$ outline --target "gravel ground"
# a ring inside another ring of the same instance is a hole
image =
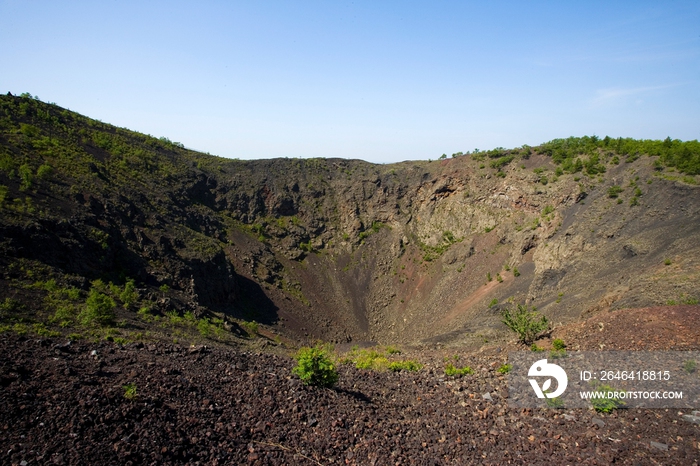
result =
[[[0,463],[13,465],[46,464],[204,464],[309,465],[344,464],[375,465],[416,464],[697,464],[700,459],[700,426],[683,420],[678,410],[619,410],[611,414],[599,414],[591,410],[513,409],[506,404],[506,378],[494,369],[500,365],[497,355],[475,354],[459,362],[477,368],[476,374],[456,379],[446,378],[437,357],[418,373],[370,372],[342,365],[338,385],[333,390],[305,387],[290,373],[295,361],[284,356],[238,352],[224,348],[188,347],[160,344],[67,343],[63,340],[36,340],[3,333],[0,344]],[[128,399],[123,386],[134,383],[137,395]]]

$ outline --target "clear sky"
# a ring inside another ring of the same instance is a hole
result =
[[[700,3],[696,1],[405,1],[130,1],[80,1],[0,0],[0,92],[27,93],[102,121],[179,142],[188,147],[221,156],[245,159],[277,157],[346,157],[384,163],[410,159],[435,159],[443,153],[538,144],[554,138],[589,135],[661,139],[667,136],[683,140],[700,139]]]

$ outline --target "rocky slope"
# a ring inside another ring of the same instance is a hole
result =
[[[76,289],[79,296],[71,302],[74,321],[96,279],[120,288],[131,279],[137,288],[137,302],[121,303],[114,288],[109,289],[123,319],[136,318],[134,311],[145,307],[160,317],[170,312],[220,319],[229,328],[244,319],[256,321],[294,339],[472,345],[508,338],[498,312],[510,301],[532,303],[558,325],[604,310],[697,301],[700,270],[700,190],[696,178],[659,164],[660,156],[632,155],[621,161],[619,149],[597,147],[582,155],[584,169],[567,168],[547,146],[462,155],[436,161],[375,165],[356,160],[326,159],[227,160],[187,150],[179,144],[104,124],[31,98],[2,96],[0,100],[0,237],[1,290],[6,318],[21,307],[45,322],[58,311],[49,288]]]
[[[700,426],[686,420],[689,410],[622,409],[606,415],[589,409],[514,409],[508,406],[506,376],[496,371],[506,354],[492,349],[479,353],[421,351],[419,355],[427,366],[419,372],[376,372],[341,366],[339,384],[332,389],[306,387],[290,372],[294,362],[285,357],[204,347],[182,347],[170,344],[68,343],[64,340],[31,339],[3,333],[0,337],[0,352],[13,354],[12,360],[0,359],[0,460],[7,465],[50,464],[157,464],[348,465],[505,464],[549,465],[554,464],[697,464],[700,459]],[[459,378],[445,377],[442,358],[460,356],[460,364],[469,364],[477,373]],[[639,349],[649,334],[622,332],[624,337],[635,336]],[[675,345],[676,349],[697,349],[697,338],[692,345]],[[698,319],[698,306],[683,311]],[[590,342],[584,338],[578,341],[585,347]],[[655,348],[669,349],[668,343]]]

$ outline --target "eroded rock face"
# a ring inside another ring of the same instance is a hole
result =
[[[93,279],[117,280],[132,277],[162,309],[191,310],[202,315],[211,309],[277,326],[291,335],[335,341],[424,342],[478,342],[498,337],[504,331],[497,309],[508,300],[532,303],[556,322],[577,318],[582,314],[627,305],[652,305],[693,295],[700,275],[700,187],[656,176],[651,157],[620,165],[610,163],[606,173],[590,178],[580,173],[557,176],[551,158],[536,152],[497,169],[477,157],[464,156],[440,161],[375,165],[357,160],[334,159],[235,161],[198,154],[146,136],[94,122],[56,107],[38,103],[22,111],[19,98],[0,96],[7,121],[0,138],[3,157],[9,153],[34,171],[47,162],[54,167],[50,178],[38,180],[28,189],[17,176],[1,170],[0,183],[7,188],[0,219],[0,262],[6,267],[5,280],[12,280],[11,265],[22,259],[44,264],[85,290]],[[71,157],[46,152],[43,136]],[[610,198],[607,193],[612,184],[625,187],[619,198]],[[640,191],[637,205],[630,205],[631,186]]]

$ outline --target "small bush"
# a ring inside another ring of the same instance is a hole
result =
[[[406,360],[402,361],[395,361],[388,364],[388,369],[395,372],[400,371],[418,371],[422,369],[423,365],[414,360]]]
[[[385,356],[374,350],[362,350],[352,356],[352,361],[357,369],[374,370],[384,370],[389,367],[389,362]]]
[[[552,342],[552,346],[554,350],[560,351],[565,349],[567,347],[566,346],[565,342],[561,339],[554,339]]]
[[[20,190],[23,191],[30,189],[34,178],[31,167],[27,164],[24,164],[19,167],[19,173],[21,181],[20,186]]]
[[[551,359],[558,359],[565,358],[567,357],[567,353],[565,349],[557,350],[554,349],[550,351],[550,355],[549,355]]]
[[[37,170],[36,174],[38,179],[43,180],[48,179],[51,175],[53,173],[53,169],[50,165],[46,164],[42,164]]]
[[[607,396],[604,398],[591,398],[590,401],[596,412],[609,413],[616,409],[624,407],[625,403],[616,397],[608,398]],[[620,392],[620,390],[615,390],[610,386],[602,384],[593,388],[596,392],[608,394],[614,392]]]
[[[184,318],[179,315],[177,311],[173,310],[165,312],[165,316],[167,317],[171,324],[178,324],[183,322]]]
[[[564,402],[559,397],[556,397],[552,398],[545,398],[546,403],[549,408],[560,409],[564,408]]]
[[[301,348],[295,357],[298,363],[292,372],[300,378],[305,385],[324,387],[332,387],[338,381],[338,374],[333,362],[324,348],[320,346],[312,347],[307,347]]]
[[[467,366],[460,368],[456,368],[452,363],[446,365],[445,370],[445,375],[452,377],[460,377],[464,375],[470,375],[474,373],[474,371],[471,367]]]
[[[517,306],[512,312],[509,308],[502,311],[502,321],[509,329],[518,334],[519,340],[525,344],[530,344],[536,339],[549,329],[549,323],[546,317],[538,313],[536,308],[529,309],[526,305],[517,304]]]
[[[0,313],[14,312],[18,312],[24,310],[25,306],[20,301],[10,298],[6,298],[0,305]]]
[[[512,369],[512,365],[508,364],[502,364],[497,370],[497,372],[501,374],[505,374],[509,373]]]
[[[131,400],[132,399],[136,398],[137,394],[137,388],[135,384],[134,383],[131,383],[127,384],[122,387],[124,391],[124,398]]]
[[[617,198],[619,195],[623,190],[620,186],[616,185],[614,185],[609,188],[607,192],[609,198]]]
[[[138,293],[135,289],[134,280],[129,279],[126,283],[123,290],[119,295],[119,299],[123,302],[125,308],[127,309],[137,301],[139,297]]]
[[[89,325],[93,323],[96,323],[100,325],[108,325],[113,323],[115,318],[114,308],[116,307],[116,304],[112,298],[94,289],[90,290],[85,307],[78,317],[79,321],[84,325]]]
[[[248,322],[249,321],[245,321],[241,323],[241,325],[251,338],[257,335],[259,330],[259,326],[257,322],[252,321]]]
[[[514,277],[516,277],[520,276],[520,272],[518,271],[517,267],[513,267],[513,273]]]
[[[686,360],[683,365],[683,369],[689,374],[696,372],[697,364],[695,360]]]

